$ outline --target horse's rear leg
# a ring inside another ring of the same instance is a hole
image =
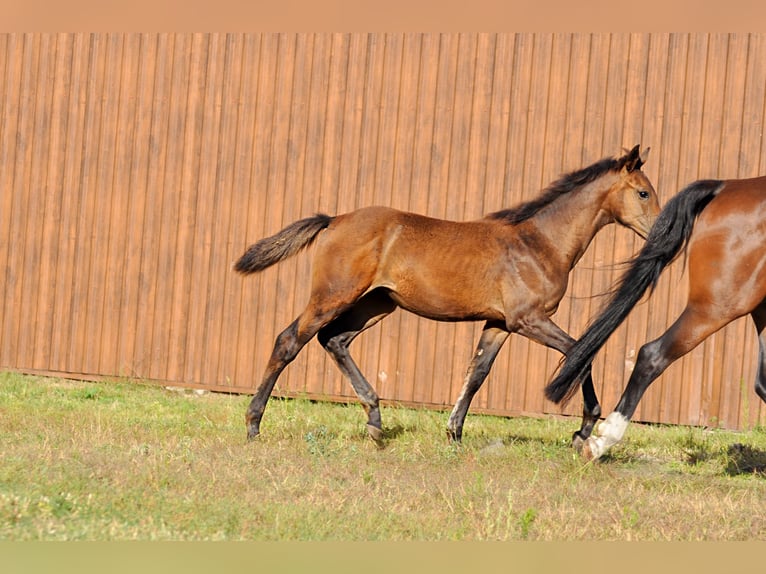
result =
[[[509,334],[504,325],[492,324],[488,322],[485,326],[466,374],[464,384],[458,399],[454,406],[448,421],[447,432],[450,441],[461,442],[464,422],[472,399],[483,383],[499,351]]]
[[[375,290],[363,297],[349,309],[319,331],[318,340],[333,358],[341,371],[349,380],[368,416],[367,429],[371,438],[379,443],[383,437],[378,395],[365,378],[349,353],[349,346],[359,333],[375,324],[396,309],[396,305],[385,290]]]
[[[704,309],[688,306],[672,326],[659,338],[642,346],[638,354],[636,364],[625,389],[615,409],[598,427],[595,434],[586,441],[582,450],[583,457],[596,460],[622,439],[629,422],[637,407],[639,402],[649,385],[661,375],[670,364],[689,352],[710,335],[727,324],[736,317],[714,317]]]
[[[756,394],[766,403],[766,302],[762,302],[751,314],[757,330],[759,343],[759,359],[755,387]]]

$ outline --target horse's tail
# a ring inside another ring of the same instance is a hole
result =
[[[568,401],[578,388],[582,375],[593,360],[595,355],[642,297],[648,288],[654,289],[661,273],[668,264],[672,262],[687,245],[698,215],[720,190],[724,182],[717,180],[699,180],[689,185],[668,201],[651,229],[645,244],[611,292],[611,298],[598,316],[590,325],[578,341],[571,347],[562,360],[557,374],[545,388],[546,397],[557,404]]]
[[[274,235],[263,239],[250,246],[246,251],[233,265],[233,269],[242,274],[250,274],[260,271],[281,261],[297,253],[302,249],[310,245],[321,231],[330,225],[334,218],[324,214],[316,214],[316,215],[296,221]]]

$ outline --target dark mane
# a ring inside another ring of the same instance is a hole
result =
[[[486,219],[502,220],[511,224],[520,223],[528,219],[563,195],[594,181],[608,172],[621,169],[631,159],[629,154],[619,158],[605,158],[589,166],[562,176],[551,184],[536,198],[511,208],[491,213],[485,216]]]

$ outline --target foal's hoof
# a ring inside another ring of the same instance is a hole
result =
[[[576,452],[582,454],[583,447],[586,441],[579,433],[580,432],[575,432],[572,437],[571,446]]]
[[[449,428],[446,431],[449,444],[453,444],[460,445],[462,438],[461,433]]]
[[[260,434],[258,425],[249,424],[247,428],[247,438],[248,442],[254,441]]]
[[[383,430],[371,424],[367,424],[367,432],[370,437],[378,446],[382,446],[383,442]]]

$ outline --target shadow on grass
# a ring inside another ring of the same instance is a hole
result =
[[[727,464],[725,470],[726,474],[733,476],[747,474],[754,474],[762,477],[766,477],[766,451],[748,446],[740,443],[734,443],[728,449],[726,455]]]
[[[384,440],[390,440],[395,439],[407,433],[413,432],[419,428],[415,425],[408,425],[396,424],[392,426],[383,426],[383,436]]]

